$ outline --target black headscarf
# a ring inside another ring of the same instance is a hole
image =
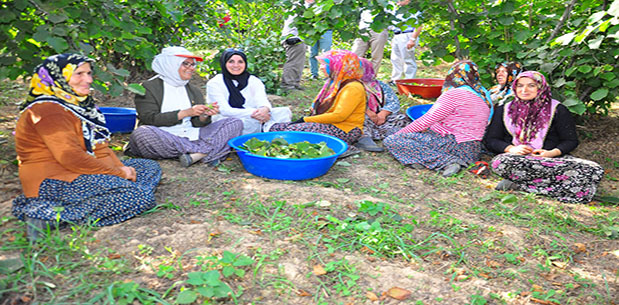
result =
[[[247,57],[242,51],[234,49],[226,49],[222,54],[220,60],[220,64],[224,82],[228,90],[229,94],[229,105],[234,108],[242,108],[245,102],[245,98],[243,96],[240,91],[247,87],[250,74],[247,71]],[[242,57],[245,62],[246,66],[245,70],[241,74],[237,75],[232,75],[226,68],[226,62],[234,55],[238,55]],[[239,83],[236,87],[232,81],[235,80]]]

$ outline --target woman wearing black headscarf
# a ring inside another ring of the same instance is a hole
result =
[[[234,49],[227,49],[221,54],[220,63],[222,73],[215,76],[207,83],[207,103],[218,103],[220,114],[213,116],[214,122],[223,118],[236,118],[243,121],[243,134],[255,133],[257,132],[268,131],[273,124],[278,123],[290,122],[291,112],[288,107],[272,107],[267,97],[265,87],[261,80],[247,71],[247,57],[242,51]]]

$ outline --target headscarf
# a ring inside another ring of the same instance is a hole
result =
[[[551,121],[554,110],[558,102],[552,99],[551,90],[542,74],[536,71],[527,71],[521,73],[516,77],[511,86],[512,90],[516,93],[514,100],[505,106],[505,116],[510,119],[514,130],[514,136],[520,143],[527,144],[532,142],[540,131],[548,128]],[[518,80],[524,77],[531,78],[537,83],[538,93],[536,97],[532,100],[525,101],[519,98],[516,89]],[[540,136],[546,137],[545,133]]]
[[[379,112],[380,108],[384,106],[384,95],[382,89],[379,82],[375,78],[375,72],[372,64],[369,60],[365,58],[361,58],[361,63],[364,73],[361,79],[365,86],[367,98],[367,104],[369,109],[375,112]]]
[[[82,130],[85,146],[89,154],[94,156],[93,150],[96,145],[110,140],[110,133],[106,126],[104,115],[98,110],[91,95],[81,96],[76,93],[68,83],[74,72],[78,67],[85,63],[89,63],[93,69],[94,60],[80,54],[65,53],[51,56],[44,60],[43,63],[35,67],[34,74],[31,79],[29,90],[29,95],[26,100],[20,107],[20,112],[23,112],[35,104],[48,102],[58,104],[80,119],[82,126]]]
[[[507,74],[506,81],[504,85],[498,84],[490,88],[491,97],[494,103],[498,105],[502,105],[515,95],[511,89],[511,85],[515,77],[524,70],[521,64],[517,62],[504,62],[496,65],[495,68],[494,77],[495,81],[500,67],[505,67]]]
[[[321,90],[315,99],[313,105],[313,115],[321,114],[329,110],[334,102],[337,95],[340,89],[349,82],[357,80],[358,82],[363,76],[363,71],[359,58],[355,53],[345,50],[330,50],[315,58],[322,64],[322,66],[329,77],[326,81]]]
[[[194,55],[184,47],[176,46],[163,48],[160,54],[156,55],[151,65],[152,69],[159,74],[155,77],[159,77],[164,81],[170,85],[175,87],[184,86],[190,81],[188,80],[182,80],[179,73],[180,66],[186,58],[191,58],[198,61],[204,61],[201,57]]]
[[[230,106],[234,108],[243,108],[245,101],[244,97],[240,91],[247,87],[250,75],[247,69],[247,58],[245,53],[240,50],[232,49],[231,48],[225,50],[220,58],[220,65],[223,76],[223,79],[229,93],[229,97],[228,101]],[[234,55],[240,55],[246,64],[245,69],[241,74],[237,75],[233,75],[227,70],[226,65],[227,61]],[[239,83],[235,86],[232,80],[235,80]]]
[[[473,62],[469,60],[461,60],[452,65],[452,67],[448,70],[448,74],[445,79],[441,92],[445,92],[451,89],[462,87],[471,91],[479,96],[483,100],[485,101],[488,107],[492,109],[492,103],[488,92],[481,84],[477,65]]]

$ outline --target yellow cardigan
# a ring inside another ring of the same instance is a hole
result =
[[[365,118],[366,104],[366,92],[364,86],[359,82],[354,81],[347,84],[339,91],[331,108],[324,113],[319,115],[305,117],[303,121],[318,123],[331,124],[346,132],[350,131],[356,127],[362,130]]]

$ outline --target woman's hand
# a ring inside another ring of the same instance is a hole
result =
[[[199,116],[205,113],[206,112],[208,107],[206,105],[198,104],[200,105],[195,105],[190,108],[179,111],[177,115],[179,121],[186,117],[190,117]]]
[[[515,154],[520,155],[527,155],[533,152],[533,148],[527,145],[520,145],[516,146],[512,145],[510,145],[506,147],[504,151],[507,153]]]
[[[559,156],[562,154],[560,150],[556,148],[551,150],[537,149],[533,150],[531,154],[535,156],[545,157],[547,158],[551,158]]]
[[[262,123],[264,123],[270,120],[270,109],[266,107],[261,107],[257,109],[252,113],[251,118],[253,118],[261,122]]]
[[[371,121],[378,125],[378,117],[376,113],[370,110],[366,110],[366,115],[369,117]]]
[[[381,110],[377,115],[377,119],[375,122],[375,124],[380,126],[386,122],[386,119],[389,114],[391,114],[391,112],[386,110]]]
[[[202,121],[206,121],[206,119],[210,116],[211,116],[215,115],[219,113],[219,107],[216,101],[211,104],[204,105],[206,106],[205,112],[200,115],[200,120]]]
[[[124,166],[120,167],[120,169],[125,175],[125,179],[135,182],[137,178],[137,176],[135,168],[131,167]]]

